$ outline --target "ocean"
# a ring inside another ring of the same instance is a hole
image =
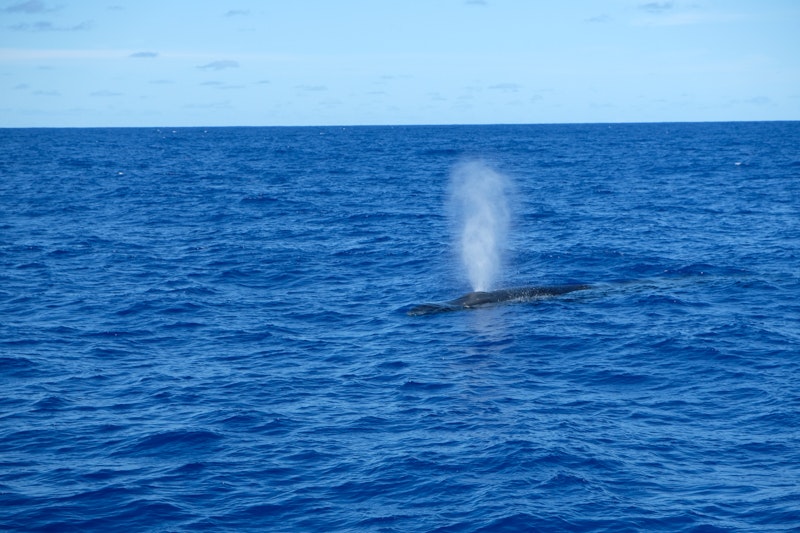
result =
[[[800,122],[558,125],[104,129],[0,129],[0,530],[35,532],[322,531],[363,532],[632,531],[800,531]],[[541,298],[520,298],[418,316],[409,312],[421,304],[448,302],[474,290],[585,284],[587,289]]]

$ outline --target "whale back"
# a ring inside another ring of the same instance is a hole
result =
[[[496,291],[479,291],[471,292],[453,300],[443,303],[425,303],[412,308],[406,313],[413,316],[423,315],[474,308],[507,302],[528,301],[562,295],[576,291],[590,289],[591,285],[581,284],[564,284],[566,285],[543,286],[529,286],[495,290]]]
[[[447,303],[453,306],[467,308],[478,306],[490,303],[495,300],[491,292],[476,291],[475,292],[471,292]]]

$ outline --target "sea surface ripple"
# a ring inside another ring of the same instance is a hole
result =
[[[606,125],[153,129],[0,129],[0,531],[275,531],[452,532],[507,531],[788,531],[800,525],[800,122]],[[404,313],[414,303],[449,300],[469,291],[445,205],[449,174],[461,161],[482,159],[515,182],[505,265],[498,286],[589,282],[594,288],[546,300],[419,317]]]

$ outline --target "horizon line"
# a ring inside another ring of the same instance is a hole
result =
[[[605,121],[593,122],[566,122],[518,123],[514,122],[504,123],[445,123],[387,124],[334,124],[300,125],[283,124],[267,125],[169,125],[119,126],[0,126],[0,130],[24,129],[29,130],[38,129],[42,130],[49,129],[204,129],[239,128],[356,128],[379,127],[455,127],[508,126],[556,126],[579,125],[610,125],[679,124],[710,124],[800,122],[800,119],[775,119],[753,120],[732,119],[730,120],[706,120],[688,121],[684,120],[666,121],[631,121],[609,122]]]

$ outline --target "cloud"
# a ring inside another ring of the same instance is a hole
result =
[[[238,68],[240,64],[236,61],[230,60],[218,60],[220,61],[215,61],[202,65],[201,65],[196,68],[207,70],[212,70],[216,71],[223,70],[229,68]]]
[[[407,80],[412,79],[412,76],[403,74],[397,75],[390,74],[386,74],[379,77],[379,83],[398,80]]]
[[[230,101],[225,100],[225,101],[210,102],[204,103],[191,103],[183,105],[183,108],[188,109],[197,109],[201,110],[216,109],[227,109],[231,108]]]
[[[607,23],[611,21],[611,17],[605,14],[595,16],[584,20],[587,22],[596,23]]]
[[[30,14],[37,13],[41,13],[55,10],[55,8],[47,8],[45,4],[38,0],[28,0],[28,1],[17,3],[6,8],[2,11],[10,13],[26,13]]]
[[[154,58],[158,56],[158,53],[154,52],[136,52],[138,53],[133,53],[128,56],[131,58]]]
[[[221,90],[240,89],[244,88],[244,85],[229,84],[219,81],[213,80],[211,81],[207,81],[200,83],[201,86],[214,87]]]
[[[30,88],[30,86],[29,85],[25,83],[22,83],[17,85],[12,89],[17,90],[26,90]]]
[[[0,48],[0,60],[62,60],[105,59],[118,60],[130,52],[111,49],[30,49]],[[40,66],[39,69],[50,69],[53,67],[45,66]]]
[[[50,22],[46,21],[40,21],[32,24],[24,23],[6,27],[9,29],[15,31],[44,32],[58,32],[83,31],[91,29],[92,25],[91,21],[85,21],[79,24],[72,26],[57,26]]]
[[[745,103],[755,105],[766,105],[771,103],[771,99],[765,96],[758,96],[745,100]]]
[[[520,90],[521,86],[515,83],[500,83],[488,87],[489,89],[494,90],[498,90],[510,92],[516,92]]]
[[[640,9],[652,13],[662,13],[671,10],[674,6],[673,2],[648,2],[650,3],[639,4],[638,7]]]
[[[716,24],[727,23],[741,20],[742,16],[734,13],[720,13],[693,11],[679,12],[662,10],[664,11],[654,11],[649,14],[633,20],[633,25],[644,26],[657,26],[661,27],[694,25],[703,24]]]
[[[294,88],[307,92],[319,92],[326,91],[327,87],[323,85],[298,85]]]
[[[683,26],[706,24],[724,24],[742,20],[744,15],[739,13],[709,9],[697,3],[691,3],[667,1],[653,1],[639,4],[635,7],[640,11],[639,16],[633,18],[631,22],[635,26],[647,26],[660,27]]]

